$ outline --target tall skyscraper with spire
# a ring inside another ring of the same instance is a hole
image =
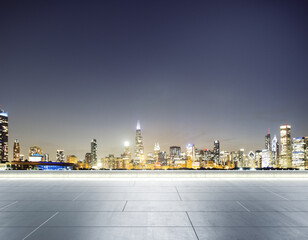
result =
[[[8,162],[8,115],[5,111],[1,109],[1,104],[0,106],[0,163],[3,162]]]
[[[20,161],[20,147],[18,139],[15,139],[13,149],[13,161]]]
[[[136,129],[135,146],[135,154],[134,163],[135,165],[142,164],[143,164],[144,160],[144,150],[143,139],[141,134],[141,130],[140,121],[138,121],[137,124]]]

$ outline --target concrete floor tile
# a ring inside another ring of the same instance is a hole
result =
[[[295,212],[302,211],[308,211],[308,201],[287,201],[281,200],[283,201],[240,201],[241,205],[242,204],[251,211],[262,212],[267,212],[276,211],[280,212],[289,211]]]
[[[185,193],[195,193],[193,192],[200,193],[206,192],[211,193],[211,192],[224,193],[242,193],[253,192],[251,193],[268,192],[264,188],[260,187],[231,187],[233,186],[225,187],[212,187],[206,186],[198,187],[190,186],[192,187],[187,187],[179,186],[181,187],[177,187],[178,192]]]
[[[191,225],[186,213],[176,212],[61,212],[46,223],[44,226],[61,227],[66,226],[70,227],[75,226],[108,226],[112,227],[119,226],[123,227],[127,226],[154,227],[152,226],[167,227],[186,227]]]
[[[156,201],[163,200],[180,200],[180,199],[177,193],[145,193],[139,192],[137,193],[88,193],[84,194],[77,199],[78,201],[85,200],[158,200]]]
[[[31,227],[38,226],[41,224],[54,214],[56,212],[0,212],[0,226],[3,227]]]
[[[21,192],[16,192],[18,193],[12,192],[14,193],[0,193],[0,200],[23,201],[21,200],[72,200],[78,196],[80,194],[78,193],[55,193],[37,192]]]
[[[236,200],[282,200],[284,199],[272,193],[262,193],[264,192],[257,193],[253,193],[249,192],[245,193],[220,193],[217,192],[213,193],[180,193],[182,200]]]
[[[231,211],[247,211],[235,201],[225,201],[221,202],[213,201],[128,201],[124,211],[146,211],[144,212],[151,211],[214,211],[212,212],[219,211],[224,211],[222,212]]]
[[[36,228],[34,227],[0,227],[0,239],[7,240],[20,240],[24,238],[26,236],[32,231]]]
[[[244,227],[239,228],[237,227],[195,227],[196,232],[198,236],[199,240],[245,240],[249,239],[256,240],[289,240],[293,239],[300,240],[304,240],[308,239],[308,228],[299,228],[291,227],[287,228],[283,227],[256,227],[258,228]]]
[[[2,210],[4,211],[27,212],[37,211],[50,212],[75,211],[75,212],[86,211],[122,211],[127,201],[22,201],[10,206]]]
[[[196,226],[226,227],[272,227],[303,226],[303,220],[298,216],[293,216],[293,219],[285,213],[275,212],[214,212],[188,212],[193,225]]]
[[[195,233],[191,227],[137,227],[139,228],[133,227],[87,227],[77,228],[71,227],[57,228],[55,232],[55,228],[42,227],[37,231],[30,236],[27,240],[67,240],[71,239],[78,240],[123,240],[174,240],[197,240]]]

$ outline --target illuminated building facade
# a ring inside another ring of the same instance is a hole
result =
[[[48,155],[47,153],[43,155],[44,162],[50,162],[50,160],[49,153]]]
[[[153,157],[155,161],[156,162],[160,161],[159,160],[160,147],[158,142],[154,144],[154,153]]]
[[[65,162],[65,157],[64,150],[57,150],[56,155],[56,162]]]
[[[91,144],[91,167],[97,167],[97,143],[96,139],[92,139]]]
[[[18,140],[16,138],[14,142],[13,153],[13,161],[20,161],[20,145]]]
[[[29,156],[40,155],[42,155],[42,149],[36,145],[35,145],[29,148]]]
[[[256,157],[254,152],[252,151],[251,150],[248,154],[249,159],[251,162],[251,164],[249,164],[253,167],[251,168],[256,168],[257,164],[256,166],[256,161],[255,157]]]
[[[0,110],[0,162],[4,163],[7,162],[8,162],[8,114],[1,109]]]
[[[138,120],[136,129],[135,146],[135,152],[134,165],[142,165],[144,162],[144,150],[143,139],[141,134],[141,130],[140,123]]]
[[[262,168],[262,151],[260,150],[256,150],[255,153],[255,164],[256,168]]]
[[[272,140],[271,144],[272,158],[273,166],[278,167],[279,165],[279,144],[276,136],[274,136],[274,138]]]
[[[195,154],[196,156],[195,151],[195,145],[193,144],[187,144],[186,147],[186,157],[192,161],[195,161]]]
[[[127,141],[125,142],[124,143],[124,153],[122,155],[123,159],[127,160],[125,161],[130,161],[131,159],[130,145],[128,141]]]
[[[266,149],[265,149],[263,150],[262,151],[262,163],[261,167],[264,168],[269,168],[271,164],[271,151]]]
[[[240,167],[240,168],[245,166],[244,159],[244,149],[240,149],[237,154],[237,166]]]
[[[67,159],[66,162],[68,163],[77,164],[78,162],[78,158],[74,155],[67,155]]]
[[[214,161],[216,164],[220,164],[220,158],[219,160],[220,156],[220,142],[217,140],[215,140],[214,143],[214,147],[213,151],[214,155]]]
[[[285,168],[291,168],[292,166],[292,150],[291,131],[291,126],[289,125],[283,125],[281,126],[280,127],[280,157],[279,159],[280,163],[280,167]]]
[[[297,168],[305,168],[306,164],[305,152],[307,147],[305,141],[305,137],[296,137],[298,138],[293,138],[292,145],[292,167]]]
[[[158,161],[161,165],[162,166],[167,166],[167,153],[165,151],[162,151],[158,152]]]
[[[85,157],[84,163],[91,165],[91,153],[87,153],[86,152]]]
[[[230,153],[227,151],[221,151],[220,153],[220,157],[221,165],[226,166],[231,159]]]
[[[305,154],[305,160],[306,166],[305,166],[308,170],[308,136],[306,136],[305,139],[305,147],[306,145]]]

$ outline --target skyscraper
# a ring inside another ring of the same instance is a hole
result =
[[[268,132],[265,136],[265,149],[267,150],[271,150],[271,140],[270,129],[268,129]]]
[[[285,168],[291,168],[292,166],[292,153],[291,134],[291,126],[289,125],[281,125],[280,128],[280,149],[281,147],[280,156],[280,160],[279,158],[280,163],[280,167]]]
[[[279,146],[278,141],[276,136],[276,134],[272,140],[271,147],[272,154],[273,164],[274,165],[277,167],[279,166]]]
[[[57,150],[56,158],[56,162],[64,162],[65,161],[65,157],[64,150]]]
[[[96,139],[92,139],[91,144],[91,167],[97,167],[97,143]]]
[[[135,154],[134,165],[143,164],[144,158],[144,150],[143,139],[141,134],[141,130],[140,123],[138,120],[136,129],[135,146]]]
[[[84,163],[89,164],[90,166],[91,162],[91,153],[86,153],[85,156]]]
[[[180,158],[181,154],[181,147],[177,146],[171,146],[170,149],[170,157],[173,161],[174,158]]]
[[[293,138],[292,147],[292,167],[304,169],[306,165],[305,152],[306,148],[305,137],[296,137],[298,138]]]
[[[5,112],[0,108],[0,162],[7,162],[8,160],[8,114]]]
[[[186,156],[188,157],[193,161],[195,161],[195,155],[196,157],[195,150],[195,145],[193,144],[187,144],[186,147]]]
[[[160,151],[160,147],[158,141],[156,144],[155,142],[154,149],[154,159],[157,163],[158,161]]]
[[[14,143],[13,152],[13,161],[20,161],[20,147],[18,139],[15,139]]]
[[[214,147],[213,151],[214,155],[214,161],[216,164],[220,164],[219,157],[220,159],[220,144],[219,140],[215,140],[214,143]]]
[[[124,153],[122,155],[123,163],[123,167],[124,169],[128,169],[130,164],[131,158],[130,145],[128,141],[124,142]]]
[[[131,161],[129,160],[131,160],[130,145],[128,141],[127,141],[125,142],[124,143],[124,148],[123,159]]]

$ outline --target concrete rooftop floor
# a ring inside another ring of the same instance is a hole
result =
[[[70,179],[66,178],[50,179],[43,178],[25,179],[14,179],[2,178],[0,182],[0,239],[7,240],[17,240],[25,239],[29,240],[70,239],[79,240],[118,239],[139,240],[153,239],[157,240],[170,239],[182,240],[245,239],[308,239],[308,179],[168,179],[98,179]]]

